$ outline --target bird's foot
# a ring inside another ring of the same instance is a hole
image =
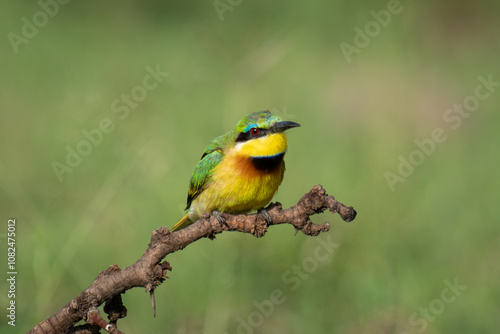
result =
[[[271,217],[268,212],[265,208],[262,208],[258,210],[258,213],[262,214],[268,226],[272,224],[273,222]]]
[[[216,210],[214,210],[213,209],[212,214],[217,220],[221,226],[221,227],[225,227],[229,228],[229,227],[226,222],[226,220],[220,211]]]

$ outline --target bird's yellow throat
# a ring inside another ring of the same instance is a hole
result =
[[[238,154],[250,157],[260,157],[273,156],[285,152],[287,148],[287,141],[286,136],[283,132],[279,133],[270,134],[266,136],[243,142],[237,143],[234,149]]]

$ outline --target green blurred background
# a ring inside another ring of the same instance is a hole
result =
[[[25,332],[84,290],[100,272],[113,263],[126,268],[142,255],[155,228],[175,223],[183,214],[188,183],[193,168],[209,139],[228,131],[246,114],[267,108],[303,126],[288,132],[289,144],[286,178],[275,198],[288,208],[315,184],[322,184],[330,194],[358,211],[358,218],[349,225],[327,213],[315,218],[315,222],[331,221],[333,229],[320,240],[338,245],[327,257],[318,258],[319,239],[294,234],[292,226],[273,227],[263,239],[236,233],[221,234],[216,241],[201,240],[167,258],[175,270],[156,293],[157,317],[153,319],[149,296],[141,289],[130,290],[122,297],[129,313],[118,325],[126,333],[488,333],[497,332],[500,308],[499,263],[499,123],[500,91],[493,92],[454,130],[443,118],[447,110],[475,93],[482,77],[500,81],[498,1],[403,1],[387,23],[377,31],[372,11],[388,10],[388,1],[311,1],[307,2],[229,1],[211,2],[163,2],[162,1],[72,2],[59,6],[57,13],[21,44],[13,47],[11,32],[21,36],[26,21],[44,23],[39,2],[2,2],[0,64],[0,171],[2,270],[6,276],[6,238],[8,218],[17,218],[17,327],[6,325],[7,290],[4,278],[0,295],[2,308],[1,333]],[[103,119],[110,119],[115,128],[60,182],[52,166],[54,161],[65,164],[67,145],[74,150],[85,137],[81,131],[95,129]],[[435,128],[442,128],[447,138],[403,181],[390,188],[384,173],[397,173],[401,155],[405,160],[418,148],[414,141],[428,139]],[[141,85],[149,66],[170,74],[126,115],[113,112],[112,102]],[[344,42],[355,46],[355,26],[363,30],[368,23],[373,38],[347,60],[339,45]],[[282,291],[281,304],[270,307],[268,301],[276,290]],[[455,297],[446,284],[455,282],[467,288]],[[292,271],[300,266],[307,274]]]

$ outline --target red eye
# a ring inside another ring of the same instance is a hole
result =
[[[251,128],[250,130],[251,134],[255,136],[256,135],[259,133],[259,129],[257,128]]]

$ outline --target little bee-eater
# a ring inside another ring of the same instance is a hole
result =
[[[175,231],[183,228],[198,220],[203,213],[211,213],[215,211],[230,213],[244,213],[262,208],[269,203],[277,190],[283,179],[285,169],[284,156],[287,149],[287,141],[284,131],[301,125],[288,121],[284,121],[276,115],[267,110],[250,114],[238,122],[233,131],[212,140],[203,153],[192,174],[187,200],[187,207],[188,213],[176,224],[172,227],[171,231]]]

